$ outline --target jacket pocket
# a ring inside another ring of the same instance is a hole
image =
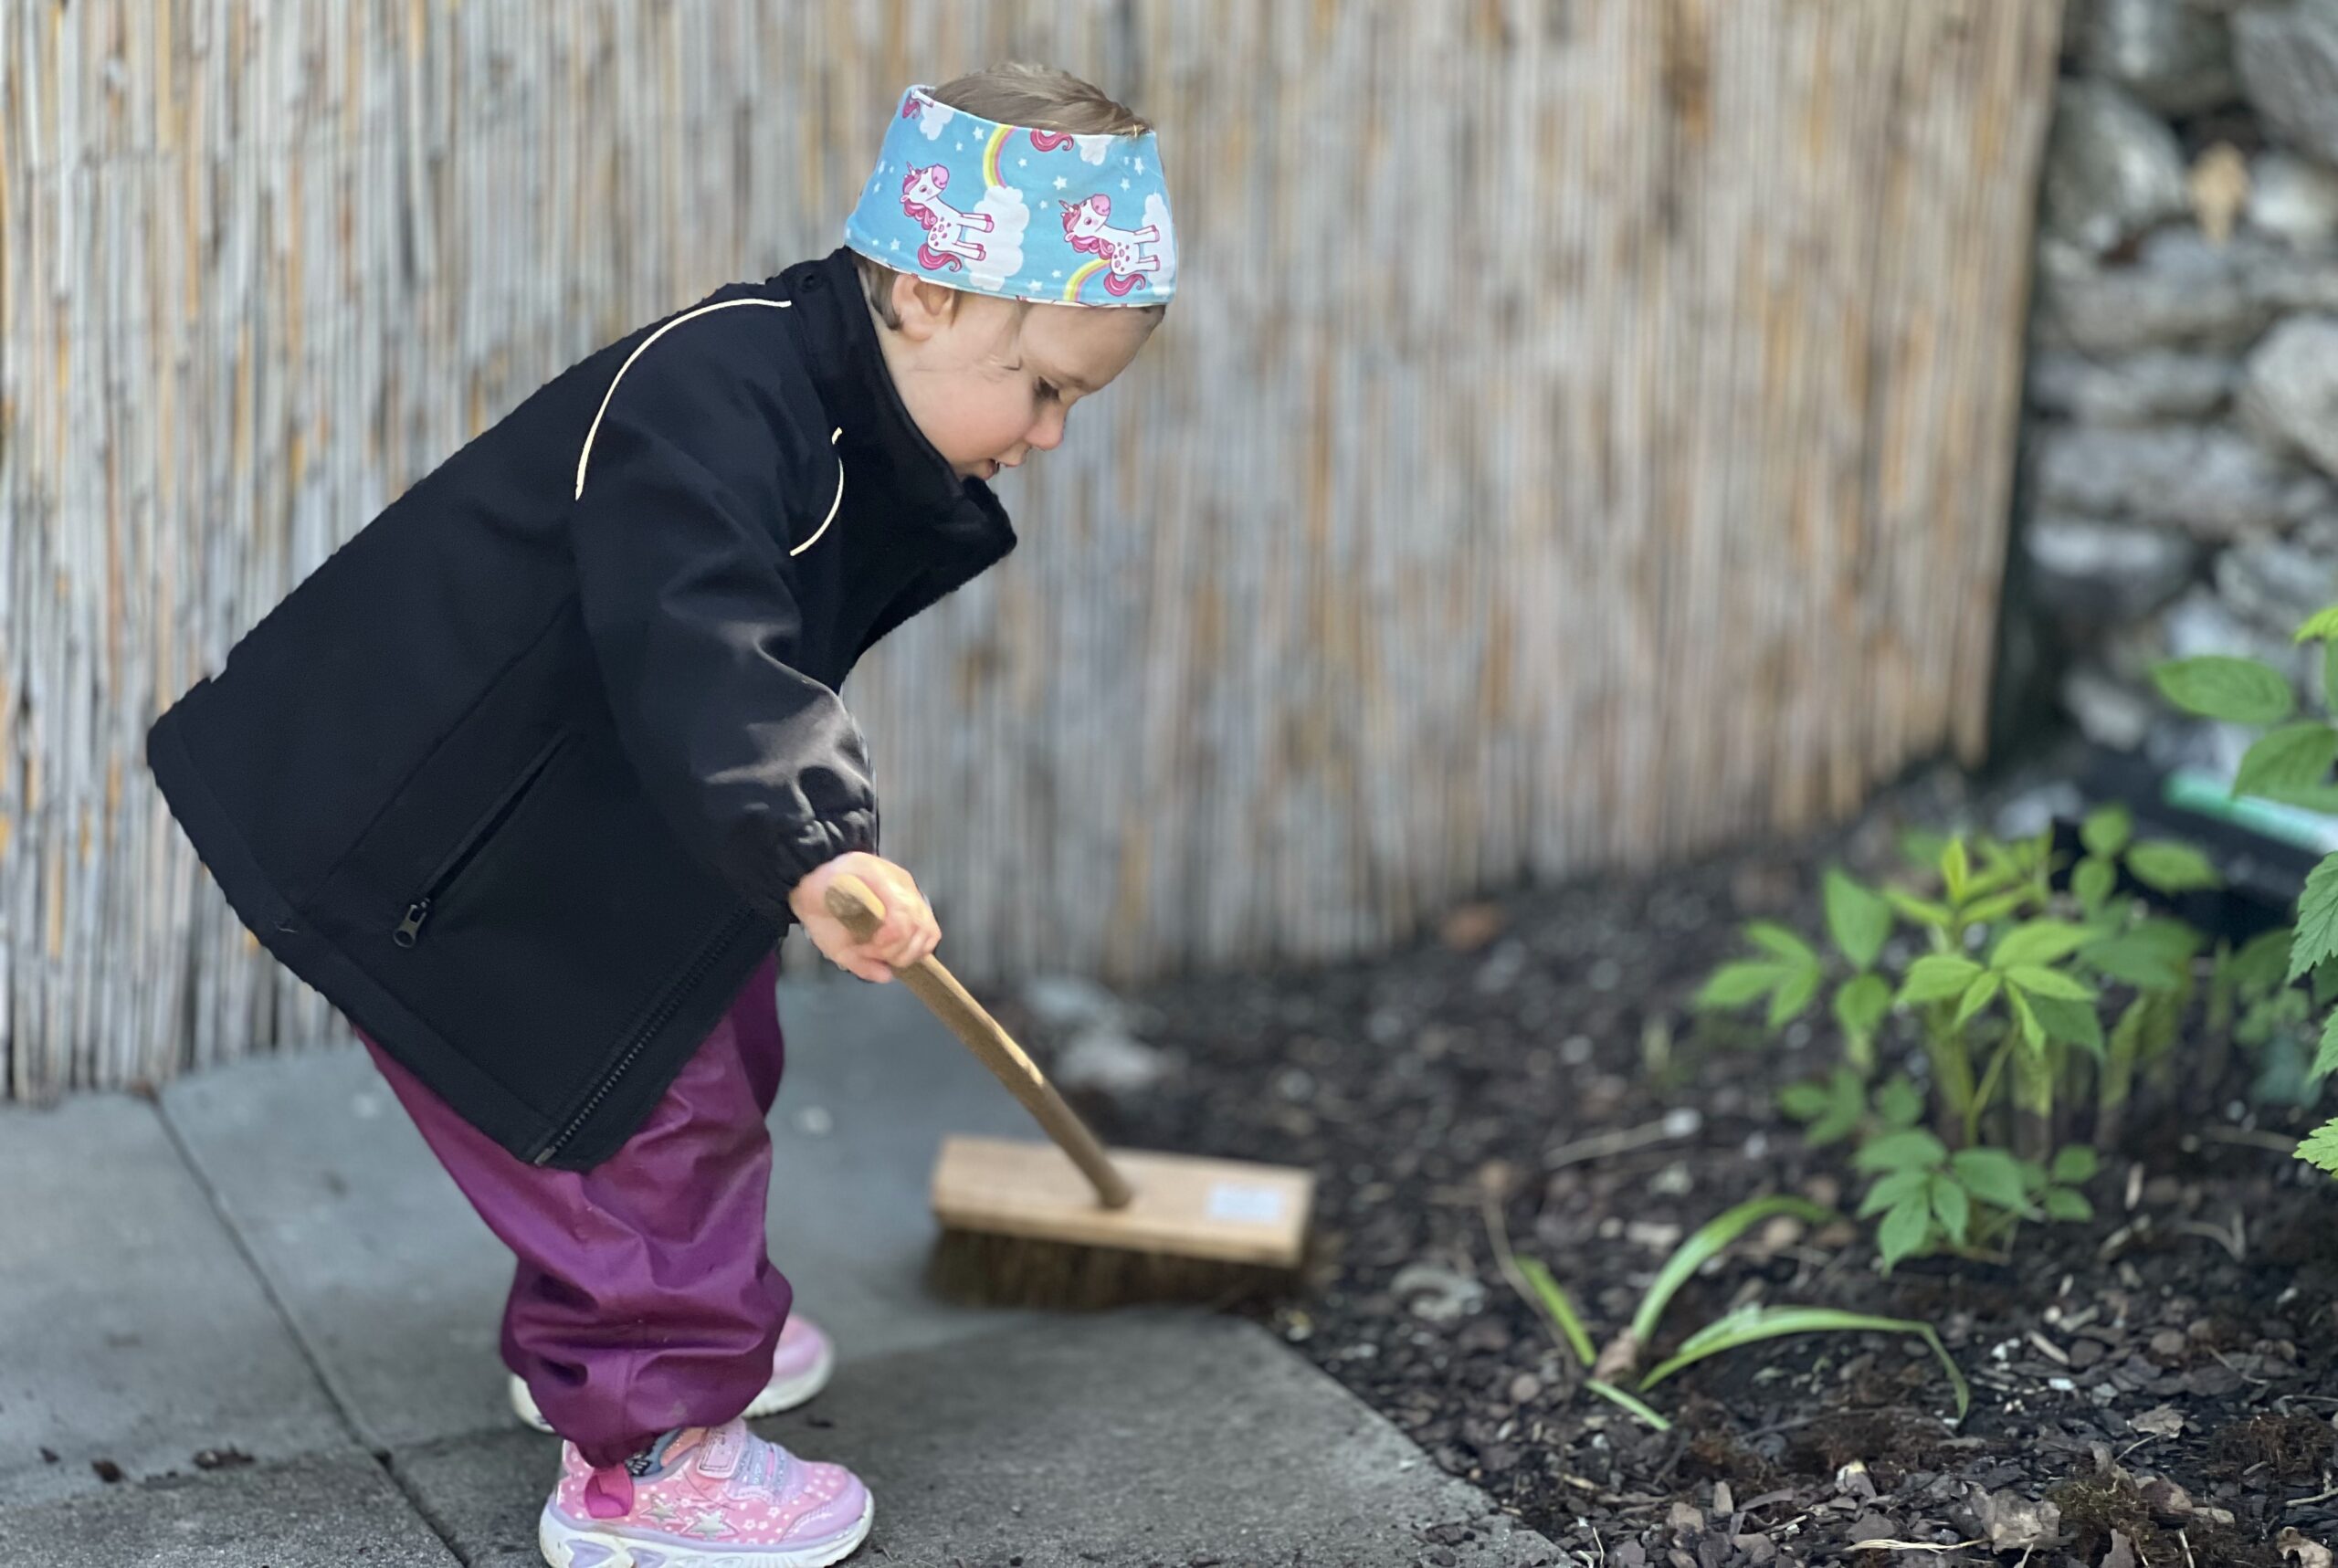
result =
[[[509,821],[570,737],[565,730],[555,733],[455,844],[406,904],[404,914],[392,935],[396,946],[411,950],[419,943],[433,910],[450,891],[495,836]]]

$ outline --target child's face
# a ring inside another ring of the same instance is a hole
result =
[[[1022,462],[1032,449],[1053,449],[1063,438],[1068,411],[1081,399],[1101,390],[1131,363],[1147,340],[1159,315],[1144,310],[1017,303],[937,286],[902,274],[895,285],[893,300],[901,327],[879,330],[889,368],[904,405],[928,440],[964,477],[986,479]]]

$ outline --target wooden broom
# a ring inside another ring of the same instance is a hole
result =
[[[1042,1143],[957,1135],[944,1137],[931,1182],[931,1203],[942,1229],[928,1268],[929,1287],[947,1298],[976,1303],[1092,1307],[1138,1300],[1230,1300],[1292,1287],[1304,1264],[1314,1184],[1311,1172],[1252,1163],[1133,1152],[1109,1154],[1027,1054],[932,955],[895,972],[1029,1110],[1053,1142]],[[884,916],[884,906],[864,881],[846,873],[826,890],[827,908],[861,942],[870,939]]]

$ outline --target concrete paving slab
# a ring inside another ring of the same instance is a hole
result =
[[[0,1534],[8,1562],[50,1568],[454,1568],[458,1562],[370,1458],[353,1451],[226,1472],[155,1480],[108,1489],[102,1495],[0,1510]]]
[[[0,1210],[0,1505],[106,1490],[92,1464],[110,1460],[133,1479],[189,1468],[197,1450],[236,1448],[266,1461],[348,1446],[351,1437],[301,1352],[148,1101],[110,1094],[72,1099],[51,1110],[0,1106],[0,1190],[17,1197]]]
[[[363,1051],[347,1047],[240,1063],[182,1079],[163,1091],[163,1110],[275,1290],[370,1447],[387,1448],[481,1429],[511,1419],[497,1336],[513,1262],[437,1163]]]
[[[1443,1473],[1387,1423],[1250,1322],[1189,1312],[1143,1310],[1046,1324],[843,1367],[830,1390],[806,1408],[756,1426],[801,1453],[853,1466],[879,1498],[877,1531],[853,1563],[999,1568],[1018,1555],[1027,1568],[1086,1568],[1216,1559],[1230,1564],[1414,1568],[1432,1549],[1422,1531],[1456,1524],[1473,1535],[1448,1548],[1458,1568],[1526,1568],[1564,1561],[1544,1539],[1493,1511],[1482,1493]],[[523,1435],[463,1441],[396,1459],[402,1480],[473,1568],[524,1568],[533,1562],[532,1523],[553,1480],[553,1440]]]

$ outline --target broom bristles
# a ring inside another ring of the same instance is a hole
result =
[[[1143,1302],[1193,1302],[1222,1307],[1289,1294],[1301,1285],[1301,1271],[944,1227],[928,1260],[927,1288],[940,1299],[969,1306],[1017,1306],[1090,1310]]]

